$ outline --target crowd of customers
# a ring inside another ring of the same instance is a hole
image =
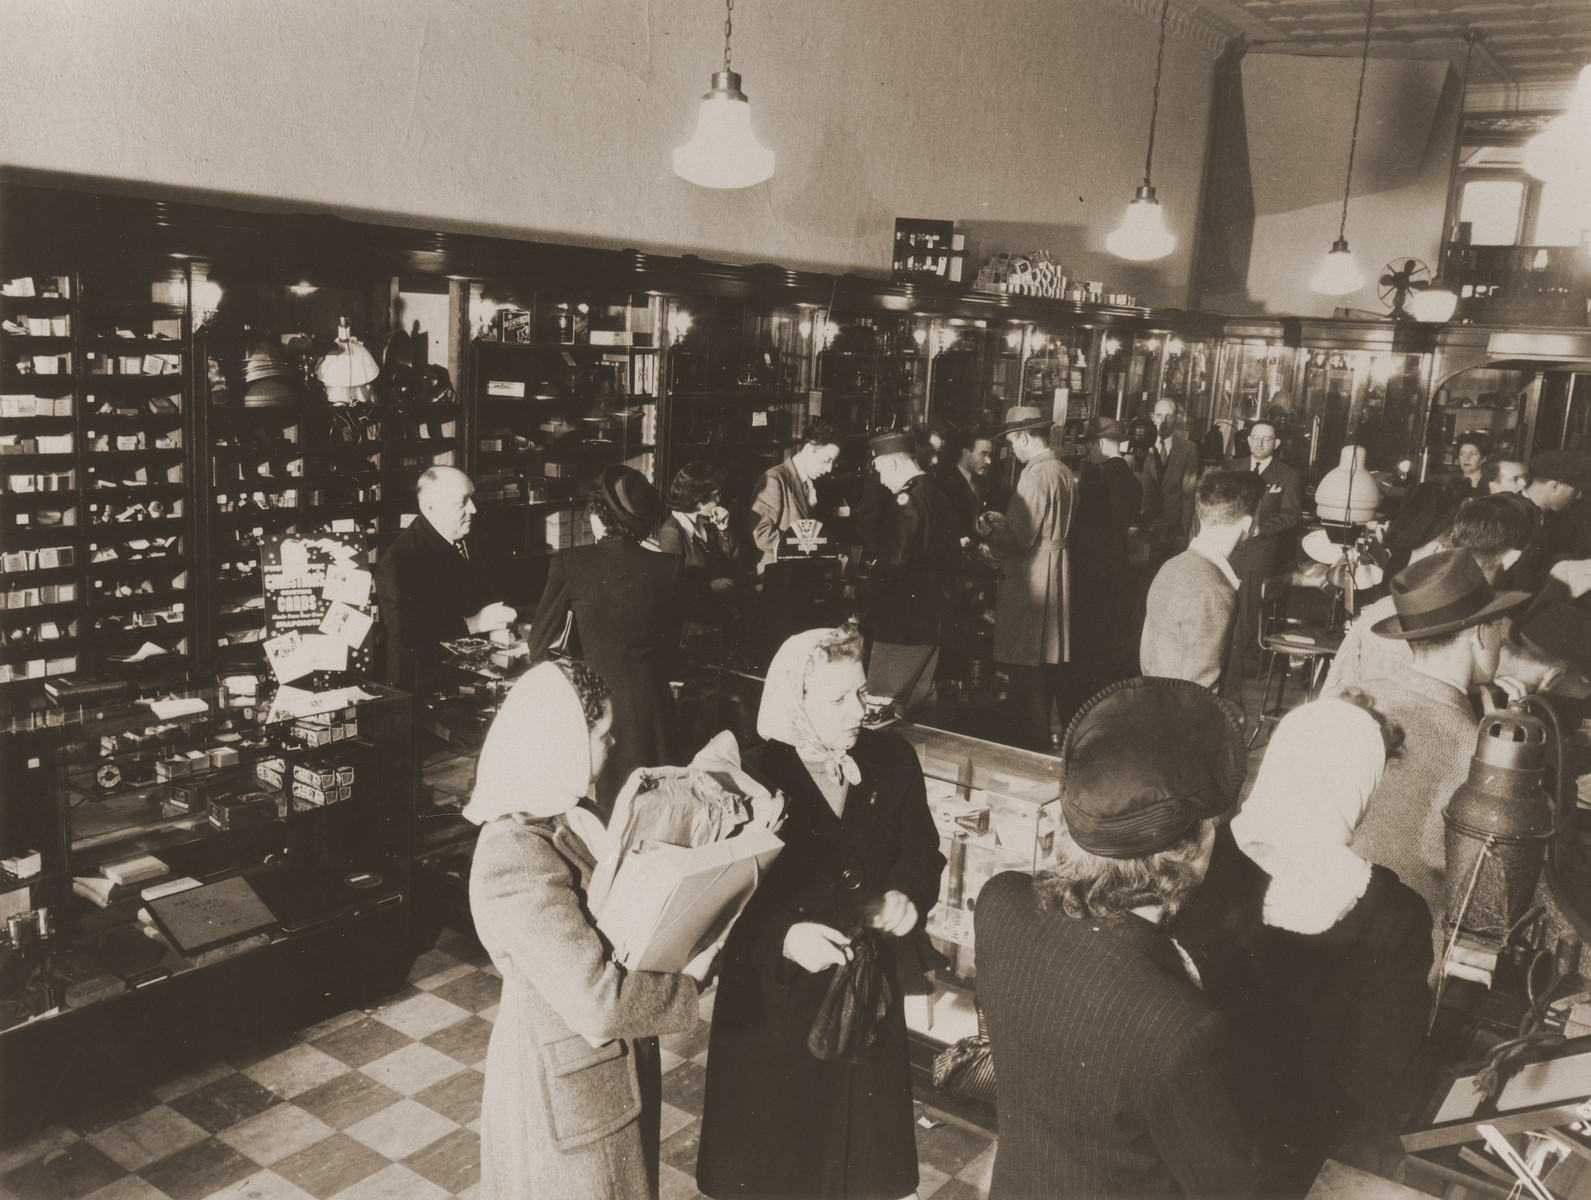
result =
[[[670,695],[684,622],[728,623],[755,605],[760,572],[805,550],[841,446],[819,425],[791,458],[763,474],[743,515],[724,505],[724,472],[701,462],[680,469],[663,499],[636,470],[609,467],[588,500],[595,543],[555,554],[528,639],[534,666],[511,688],[484,744],[468,816],[483,827],[470,884],[476,930],[505,980],[488,1062],[483,1130],[483,1196],[656,1196],[660,1099],[657,1036],[695,1026],[698,989],[716,974],[696,1181],[706,1196],[911,1197],[919,1183],[904,1003],[936,956],[924,930],[946,867],[916,751],[868,717],[882,699],[905,711],[929,702],[957,602],[950,582],[982,569],[994,583],[992,655],[1010,679],[1014,741],[1060,752],[1062,823],[1038,869],[995,876],[976,901],[977,993],[994,1065],[999,1132],[990,1196],[1301,1195],[1344,1138],[1388,1136],[1429,1086],[1431,989],[1440,972],[1445,891],[1441,812],[1467,773],[1481,713],[1526,691],[1586,690],[1591,668],[1590,564],[1564,553],[1553,520],[1591,484],[1591,454],[1561,450],[1524,465],[1461,454],[1462,482],[1414,492],[1397,537],[1421,536],[1382,598],[1356,613],[1320,694],[1279,719],[1246,799],[1248,726],[1238,705],[1265,581],[1290,565],[1287,536],[1303,522],[1302,476],[1280,458],[1281,430],[1263,419],[1249,429],[1247,459],[1204,466],[1164,403],[1153,411],[1156,439],[1135,470],[1123,456],[1127,431],[1110,418],[1089,423],[1086,462],[1076,473],[1052,451],[1049,414],[1014,406],[993,435],[885,433],[867,447],[875,481],[858,522],[865,571],[854,622],[792,632],[768,661],[746,770],[785,798],[784,848],[726,938],[678,974],[623,970],[608,953],[584,900],[615,794],[635,768],[683,761]],[[832,976],[865,946],[893,980],[866,1049],[833,1062],[812,1054],[807,1038]],[[990,494],[989,466],[1000,441],[1021,469],[1002,505]],[[1130,531],[1147,532],[1152,581],[1134,597]],[[1054,720],[1067,681],[1090,691],[1053,743]]]

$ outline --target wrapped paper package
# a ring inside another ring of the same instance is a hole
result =
[[[645,768],[634,773],[619,795],[609,824],[610,846],[593,874],[589,895],[600,929],[613,945],[616,959],[629,970],[679,971],[701,951],[723,937],[784,845],[775,832],[783,817],[783,798],[766,790],[740,768],[738,748],[731,733],[715,736],[687,768]]]

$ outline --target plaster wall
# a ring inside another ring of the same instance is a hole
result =
[[[1412,257],[1437,268],[1459,105],[1459,90],[1446,62],[1371,59],[1367,74],[1345,235],[1367,278],[1366,287],[1348,296],[1326,297],[1309,291],[1309,279],[1338,234],[1359,69],[1358,59],[1250,54],[1220,83],[1200,277],[1200,307],[1223,312],[1331,316],[1338,307],[1385,314],[1376,285],[1385,265]]]
[[[7,55],[0,81],[0,164],[124,180],[131,190],[189,189],[229,202],[335,211],[404,223],[826,269],[885,273],[895,216],[952,218],[966,228],[975,253],[1046,248],[1073,273],[1161,305],[1185,302],[1206,142],[1214,49],[1174,37],[1167,43],[1154,178],[1180,244],[1171,258],[1144,268],[1110,258],[1102,245],[1141,177],[1155,58],[1154,6],[1122,0],[742,0],[735,11],[733,64],[752,100],[754,126],[779,159],[771,182],[737,192],[704,191],[673,176],[669,151],[691,135],[698,99],[722,61],[723,7],[709,0],[73,0],[0,0]]]

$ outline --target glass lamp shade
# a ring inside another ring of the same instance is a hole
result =
[[[1166,228],[1163,209],[1156,198],[1154,188],[1146,184],[1138,188],[1134,198],[1128,205],[1121,225],[1106,237],[1106,247],[1114,256],[1135,261],[1151,261],[1166,257],[1176,248],[1176,237]]]
[[[1349,294],[1365,287],[1365,277],[1345,239],[1338,238],[1310,280],[1310,289],[1319,294],[1334,296]]]
[[[1584,188],[1591,187],[1591,65],[1582,68],[1566,111],[1549,122],[1543,131],[1526,143],[1522,164],[1531,175],[1550,183],[1575,183]]]
[[[1317,486],[1315,496],[1317,514],[1321,520],[1341,524],[1362,524],[1374,518],[1382,497],[1380,484],[1365,466],[1366,449],[1355,445],[1343,446],[1338,466],[1326,474]]]
[[[1413,292],[1408,301],[1408,309],[1414,320],[1424,323],[1444,323],[1452,318],[1459,299],[1457,293],[1446,287],[1434,286]]]
[[[380,367],[362,342],[353,337],[346,321],[340,325],[337,349],[321,359],[316,369],[316,377],[325,386],[329,402],[344,405],[370,402],[373,398],[371,385],[380,373]]]
[[[673,170],[680,177],[699,186],[720,189],[744,188],[763,182],[774,174],[775,154],[760,144],[751,129],[749,100],[740,89],[740,77],[737,73],[724,71],[713,73],[711,90],[703,97],[694,134],[689,142],[673,150]]]

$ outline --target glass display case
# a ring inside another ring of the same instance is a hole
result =
[[[694,459],[708,462],[727,470],[722,502],[733,512],[744,511],[758,475],[783,460],[804,435],[809,422],[815,351],[822,333],[810,306],[678,295],[667,300],[664,310],[664,408],[659,486],[665,491],[675,471]]]
[[[987,321],[956,318],[937,321],[931,339],[934,350],[931,371],[929,418],[963,430],[999,428],[1007,408],[1015,404],[1023,387],[1022,364],[1025,327],[1015,324],[994,328]]]
[[[469,639],[441,670],[438,689],[420,703],[415,754],[415,811],[413,885],[419,910],[434,913],[458,929],[472,929],[468,898],[468,881],[479,828],[461,815],[474,787],[476,763],[488,729],[511,685],[530,665],[524,642],[499,646],[484,639]]]
[[[654,479],[657,435],[660,304],[648,296],[553,287],[528,288],[501,282],[471,287],[472,336],[468,372],[469,402],[465,408],[466,461],[476,484],[477,538],[491,552],[519,565],[532,594],[542,573],[523,560],[590,541],[592,532],[578,511],[580,488],[612,464],[625,463]]]
[[[950,964],[936,973],[932,995],[907,997],[907,1021],[913,1032],[946,1044],[976,1032],[974,913],[981,888],[995,875],[1005,870],[1034,871],[1054,860],[1056,832],[1061,828],[1059,759],[918,725],[900,724],[892,728],[914,746],[923,768],[928,797],[947,862],[937,906],[929,914],[926,931]]]
[[[1240,441],[1241,430],[1257,416],[1290,404],[1293,353],[1287,348],[1281,323],[1232,322],[1218,355],[1216,383],[1210,404],[1208,422],[1221,430],[1224,454],[1228,459],[1247,455],[1247,446]]]
[[[1366,349],[1315,348],[1305,347],[1298,352],[1296,409],[1282,417],[1288,426],[1284,435],[1284,457],[1305,472],[1311,483],[1337,465],[1343,447],[1349,443],[1365,447],[1368,467],[1375,472],[1394,472],[1414,443],[1427,365],[1425,355]]]
[[[1434,478],[1457,472],[1456,439],[1467,432],[1483,434],[1493,453],[1506,457],[1523,457],[1529,448],[1526,441],[1528,409],[1539,388],[1540,373],[1513,367],[1472,367],[1450,376],[1437,387],[1430,406],[1424,478]]]

